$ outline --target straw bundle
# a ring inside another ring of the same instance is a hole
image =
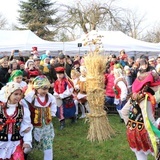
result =
[[[97,141],[95,140],[102,141],[111,138],[112,135],[114,135],[114,131],[111,127],[108,120],[106,113],[106,111],[104,111],[105,93],[104,90],[104,74],[105,70],[106,62],[104,57],[100,55],[98,50],[93,51],[95,52],[90,52],[85,58],[85,64],[87,71],[86,82],[87,98],[89,105],[90,109],[90,113],[87,114],[89,121],[90,125],[87,138],[88,139],[91,141]]]

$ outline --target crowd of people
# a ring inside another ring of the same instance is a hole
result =
[[[54,155],[53,150],[54,128],[52,122],[52,117],[57,117],[60,124],[60,130],[64,129],[66,119],[70,119],[72,123],[76,123],[78,119],[85,118],[90,111],[89,105],[87,101],[86,82],[87,68],[86,70],[84,57],[77,56],[73,57],[61,53],[56,57],[51,56],[50,51],[46,51],[46,53],[39,55],[36,47],[33,47],[33,50],[27,60],[23,57],[23,54],[19,50],[19,56],[14,56],[14,50],[9,57],[2,57],[0,60],[0,137],[0,160],[9,159],[13,160],[17,158],[22,160],[26,160],[31,148],[36,148],[42,150],[44,154],[44,160],[52,160]],[[153,153],[154,151],[148,138],[147,143],[141,142],[142,145],[137,145],[136,138],[133,143],[133,132],[129,132],[131,127],[135,128],[127,122],[134,122],[136,124],[142,123],[141,127],[147,130],[143,124],[144,123],[141,108],[136,105],[138,96],[142,94],[141,98],[144,100],[144,93],[147,93],[152,100],[156,92],[150,85],[151,79],[147,78],[150,72],[152,77],[154,77],[153,82],[159,82],[160,66],[160,55],[156,58],[143,55],[136,59],[132,56],[127,55],[123,49],[119,55],[112,54],[105,57],[106,63],[106,72],[104,73],[105,81],[105,103],[111,105],[115,105],[116,108],[120,117],[120,121],[126,123],[128,130],[128,140],[131,148],[135,153],[138,160],[145,160],[147,153]],[[144,135],[147,137],[147,131],[137,137],[141,140]],[[145,81],[140,79],[137,83],[137,78],[144,74]],[[129,115],[133,114],[133,106],[135,106],[136,114],[132,117]],[[155,126],[158,127],[158,124],[153,120],[154,118],[150,116]],[[135,134],[140,133],[136,129]],[[145,153],[142,155],[138,153]],[[156,103],[158,104],[158,99]]]

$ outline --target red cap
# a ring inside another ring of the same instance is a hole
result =
[[[64,67],[56,67],[55,69],[56,73],[64,73],[65,69]]]

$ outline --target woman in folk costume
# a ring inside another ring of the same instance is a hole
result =
[[[55,69],[57,76],[58,79],[55,81],[54,86],[54,96],[56,97],[57,103],[57,115],[59,119],[60,123],[60,129],[63,129],[65,126],[65,120],[66,118],[70,118],[73,120],[70,122],[75,122],[76,118],[75,115],[76,109],[73,98],[72,93],[73,95],[73,89],[74,91],[73,85],[65,76],[65,71],[64,67],[56,67]]]
[[[85,114],[86,110],[89,114],[90,111],[87,100],[86,89],[86,73],[87,75],[86,67],[84,66],[80,66],[80,71],[81,73],[78,84],[79,86],[79,91],[77,97],[78,100],[81,105],[80,107],[82,114],[83,115],[79,118],[85,118],[86,116],[86,112]]]
[[[127,85],[127,84],[123,75],[123,71],[119,66],[118,69],[116,65],[114,68],[114,77],[115,75],[114,87],[113,87],[115,94],[114,104],[116,105],[116,108],[118,112],[121,119],[121,122],[123,122],[123,119],[121,115],[121,110],[125,104],[127,100],[126,101],[128,92]]]
[[[41,76],[37,76],[37,77],[33,79],[33,86],[34,90],[33,90],[26,95],[24,99],[25,99],[29,106],[29,108],[31,112],[31,120],[34,128],[33,129],[33,148],[41,150],[44,152],[44,160],[52,160],[53,158],[53,148],[54,130],[52,122],[52,116],[55,117],[56,115],[57,107],[55,98],[52,94],[48,93],[48,91],[50,87],[50,83],[46,76],[42,75]]]
[[[155,159],[159,160],[160,158],[158,154],[158,148],[157,139],[160,138],[160,132],[158,128],[158,125],[155,120],[155,107],[160,101],[160,90],[159,86],[160,86],[159,76],[157,76],[155,72],[151,71],[143,73],[141,73],[135,80],[132,86],[132,91],[133,93],[131,97],[123,108],[121,112],[122,115],[124,120],[127,127],[127,137],[131,150],[135,153],[137,160],[147,160],[148,154],[151,154],[155,156]]]
[[[21,159],[19,160],[24,160],[24,153],[26,153],[30,151],[32,146],[31,144],[32,140],[32,126],[30,116],[30,112],[27,107],[27,106],[22,99],[22,92],[20,84],[13,82],[9,82],[3,88],[0,92],[0,144],[0,160],[8,159],[11,160],[16,160]]]
[[[10,82],[13,81],[20,84],[21,87],[24,93],[27,89],[27,83],[21,79],[23,79],[23,72],[20,70],[14,70],[14,72],[13,70],[9,79]]]

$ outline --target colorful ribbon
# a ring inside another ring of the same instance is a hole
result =
[[[148,95],[146,92],[145,99],[145,103],[144,116],[145,114],[144,119],[145,127],[147,131],[150,138],[151,142],[154,152],[155,159],[158,153],[158,150],[156,141],[156,137],[154,132],[152,128],[153,123],[151,126],[151,123],[148,117],[147,110],[147,103],[148,99]]]

